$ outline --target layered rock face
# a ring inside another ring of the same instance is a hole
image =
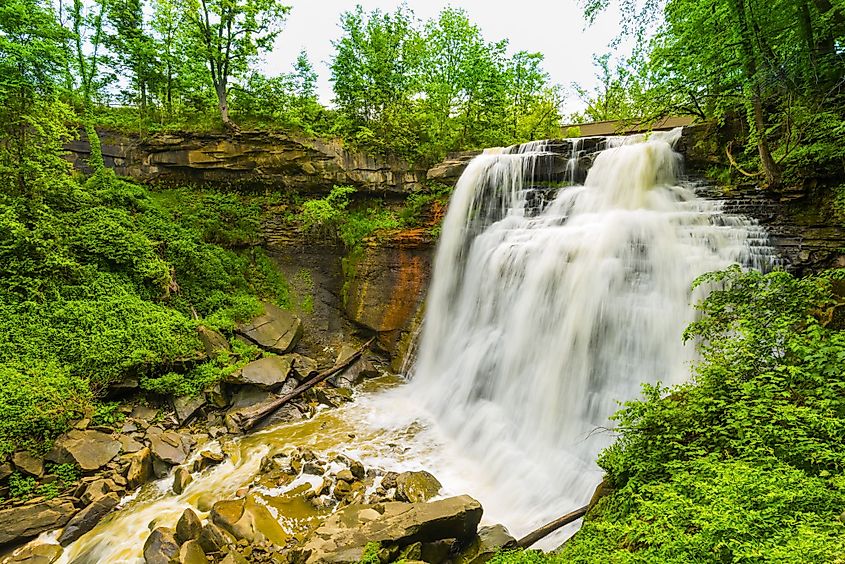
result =
[[[292,134],[261,132],[245,132],[234,134],[164,134],[143,138],[100,132],[103,154],[106,164],[120,175],[130,177],[141,182],[180,185],[209,185],[251,190],[260,189],[295,191],[299,193],[327,193],[335,183],[353,185],[361,192],[382,194],[387,193],[406,194],[420,188],[425,174],[399,158],[378,158],[344,148],[340,140],[299,136]],[[76,168],[85,171],[90,148],[88,141],[83,138],[68,145],[69,158]]]
[[[355,185],[360,196],[402,198],[421,188],[425,181],[453,186],[477,151],[455,153],[426,171],[417,169],[400,159],[379,159],[346,149],[339,140],[301,137],[282,133],[246,132],[235,134],[202,134],[160,135],[144,139],[101,133],[106,164],[125,176],[148,183],[202,185],[244,190],[285,191],[307,196],[327,193],[335,183]],[[264,218],[263,241],[293,288],[300,307],[296,310],[309,327],[314,327],[315,345],[332,346],[343,341],[343,336],[360,329],[378,335],[378,345],[394,359],[394,369],[398,369],[422,318],[422,305],[430,277],[435,240],[424,230],[401,231],[366,243],[358,253],[348,256],[337,246],[309,241],[272,211]],[[726,196],[714,190],[710,196],[726,200],[726,212],[751,216],[767,228],[786,268],[799,274],[845,265],[845,230],[832,214],[831,192],[807,190],[784,193],[762,191],[750,185]],[[592,162],[592,154],[603,146],[603,138],[595,137],[578,140],[549,141],[543,146],[548,155],[541,164],[543,178],[550,183],[536,191],[539,199],[556,190],[555,183],[568,178],[581,182]],[[684,156],[690,176],[702,176],[708,168],[723,161],[724,144],[713,126],[686,127],[677,147]],[[69,145],[74,164],[83,170],[89,149],[85,139]],[[571,157],[578,157],[573,176]]]

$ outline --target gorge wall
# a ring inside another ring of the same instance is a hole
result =
[[[235,134],[165,134],[142,138],[101,131],[104,161],[120,175],[145,183],[172,186],[214,187],[254,193],[285,193],[305,198],[325,195],[336,183],[355,186],[358,197],[400,202],[430,181],[452,186],[478,150],[453,154],[425,171],[399,159],[378,158],[347,149],[339,139],[310,138],[284,133],[246,132]],[[360,250],[348,256],[338,245],[310,240],[283,218],[284,209],[266,208],[262,229],[265,247],[290,282],[294,304],[307,326],[316,328],[315,345],[330,345],[352,331],[377,334],[379,347],[393,359],[393,369],[398,369],[422,318],[424,296],[429,282],[435,240],[427,229],[399,230],[365,241]],[[726,194],[718,189],[704,189],[710,197],[724,199],[727,212],[750,216],[766,227],[788,270],[801,274],[845,265],[845,230],[834,212],[832,191],[812,186],[777,192],[762,191],[749,183]],[[722,164],[718,133],[712,126],[686,127],[678,145],[690,177],[703,176],[711,166]],[[574,180],[581,181],[591,162],[590,153],[601,145],[602,138],[584,138],[575,145],[568,140],[548,144],[551,154],[543,165],[554,175],[563,176],[574,151],[581,155]],[[69,145],[69,159],[79,170],[86,170],[89,145],[84,138]]]

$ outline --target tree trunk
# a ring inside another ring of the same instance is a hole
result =
[[[218,100],[218,106],[223,124],[228,129],[234,131],[239,131],[239,127],[233,122],[229,116],[228,97],[227,87],[224,83],[219,82],[215,85],[215,89]]]
[[[754,43],[745,8],[744,0],[733,0],[732,5],[737,21],[740,34],[741,54],[748,94],[751,107],[750,125],[752,129],[752,137],[757,145],[763,172],[767,185],[776,186],[780,180],[780,173],[777,164],[772,157],[765,136],[765,118],[762,100],[762,95],[757,72],[757,64],[754,49]]]

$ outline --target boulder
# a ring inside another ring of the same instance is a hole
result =
[[[282,386],[290,373],[294,360],[292,354],[282,356],[270,356],[253,361],[226,378],[227,383],[242,385],[251,385],[263,390],[273,390]]]
[[[182,464],[187,458],[190,452],[190,439],[174,431],[169,430],[158,433],[151,433],[148,435],[150,443],[150,448],[154,458],[172,466]]]
[[[10,476],[13,472],[13,466],[9,463],[2,463],[0,466],[0,481],[4,480]]]
[[[303,331],[301,320],[290,312],[279,308],[273,304],[264,303],[264,313],[254,319],[249,323],[241,325],[236,328],[236,333],[242,336],[266,350],[280,354],[284,354],[292,351],[301,339]]]
[[[360,383],[363,379],[378,376],[379,373],[368,359],[363,356],[339,373],[328,379],[329,383],[336,387],[343,388],[348,388]],[[348,344],[344,344],[335,362],[335,366],[342,364],[350,358],[359,348]]]
[[[191,474],[185,467],[181,466],[175,470],[172,488],[173,492],[178,495],[182,494],[187,486],[194,480]]]
[[[199,544],[197,540],[189,540],[183,544],[180,548],[177,560],[179,564],[207,564],[208,562],[206,555]]]
[[[317,361],[308,357],[296,353],[292,354],[294,360],[293,367],[293,372],[298,381],[302,381],[308,379],[310,376],[319,371],[319,367]]]
[[[76,540],[84,534],[91,530],[101,519],[118,505],[120,498],[117,493],[109,493],[102,496],[83,509],[72,518],[65,527],[58,539],[59,544],[66,546]]]
[[[198,541],[201,547],[206,553],[219,552],[225,547],[233,543],[234,539],[230,534],[211,522],[208,522],[202,529]]]
[[[177,419],[181,425],[185,424],[194,414],[206,404],[205,395],[199,395],[197,396],[184,396],[178,397],[173,400],[173,404]]]
[[[194,472],[200,472],[210,467],[221,463],[226,457],[221,453],[214,452],[209,450],[202,450],[198,459],[194,460],[193,469]]]
[[[454,560],[454,564],[483,564],[489,560],[498,552],[504,549],[511,549],[516,547],[517,543],[516,539],[512,537],[503,525],[497,524],[497,525],[482,527],[479,529],[477,537],[472,540],[472,542],[465,546]]]
[[[88,484],[80,498],[83,504],[88,505],[111,492],[117,489],[116,485],[112,480],[106,479],[98,479]]]
[[[307,564],[353,562],[360,560],[367,542],[377,542],[384,546],[393,546],[401,549],[415,543],[430,543],[446,539],[465,541],[474,537],[482,514],[482,507],[476,500],[466,495],[425,503],[409,503],[391,502],[375,506],[351,505],[333,514],[306,539],[300,552]],[[381,514],[379,518],[358,519],[363,512],[371,513],[371,508]]]
[[[417,471],[413,472],[404,472],[398,475],[396,479],[396,497],[398,501],[406,501],[414,503],[427,501],[436,495],[442,487],[441,483],[431,474],[425,471]]]
[[[8,559],[3,561],[6,564],[51,564],[60,558],[63,552],[63,548],[59,545],[53,544],[42,544],[30,544],[19,550]],[[32,543],[40,542],[37,540]]]
[[[38,478],[44,475],[44,461],[40,458],[34,456],[27,451],[20,451],[15,453],[12,458],[12,461],[16,469],[28,475]]]
[[[217,382],[205,391],[205,397],[208,404],[218,408],[224,408],[229,405],[230,399],[223,386],[220,382]]]
[[[243,539],[251,543],[267,540],[278,545],[284,545],[288,537],[277,521],[265,506],[254,501],[250,496],[244,499],[220,501],[214,504],[209,517],[210,521],[238,539]]]
[[[99,431],[90,429],[84,430],[73,429],[58,438],[52,451],[47,455],[46,459],[58,464],[67,463],[75,463],[85,472],[91,472],[97,470],[109,462],[120,452],[121,443],[107,434]]]
[[[164,527],[160,527],[153,530],[145,542],[143,549],[143,554],[146,564],[170,564],[171,560],[177,557],[179,553],[179,546],[176,541],[172,530]]]
[[[130,489],[136,488],[150,480],[153,475],[152,457],[150,448],[144,446],[141,450],[126,457],[129,461],[129,465],[126,476],[127,484]]]
[[[122,452],[127,453],[134,453],[139,451],[144,448],[142,444],[131,437],[123,434],[118,437],[118,441],[122,444],[121,445]]]
[[[227,339],[220,333],[204,326],[198,326],[198,337],[203,346],[206,353],[210,358],[215,358],[225,352],[229,352],[231,349]]]
[[[12,507],[0,510],[0,545],[13,542],[17,543],[40,534],[45,531],[55,529],[63,526],[69,521],[76,511],[76,509],[70,500],[61,498],[49,500]]]
[[[186,508],[176,524],[175,535],[176,541],[181,544],[191,540],[195,540],[199,538],[202,531],[202,525],[198,516],[192,509]]]

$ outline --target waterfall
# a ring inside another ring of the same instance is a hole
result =
[[[254,486],[262,458],[270,448],[305,446],[329,456],[344,453],[371,467],[400,471],[426,468],[443,482],[442,496],[469,493],[483,504],[485,522],[505,524],[516,537],[585,503],[602,477],[594,459],[613,439],[608,418],[622,401],[637,397],[642,382],[678,383],[687,378],[695,349],[682,343],[681,335],[705,289],[689,290],[696,276],[736,263],[764,269],[774,261],[763,229],[744,218],[723,213],[721,201],[699,197],[695,186],[678,181],[681,160],[671,147],[679,131],[651,136],[535,142],[481,155],[471,162],[456,186],[443,227],[413,377],[406,386],[359,395],[353,404],[317,413],[313,419],[282,425],[218,445],[230,455],[226,462],[199,475],[181,495],[171,493],[172,475],[148,485],[124,501],[126,506],[68,547],[58,563],[140,562],[149,523],[173,527],[185,506],[206,517],[210,502],[235,496],[240,487]],[[262,487],[252,490],[275,507],[287,507],[291,499]],[[293,531],[302,515],[278,510],[280,523]],[[539,546],[550,549],[572,530],[572,526]]]
[[[695,347],[682,344],[682,331],[695,315],[694,304],[703,297],[702,290],[690,291],[697,276],[735,263],[762,268],[772,260],[763,229],[742,218],[721,213],[721,202],[699,198],[692,187],[678,182],[682,157],[671,148],[680,130],[664,134],[604,140],[583,185],[572,185],[578,159],[583,158],[581,144],[572,143],[563,167],[555,167],[548,145],[538,142],[473,159],[457,183],[442,230],[414,374],[406,392],[430,412],[438,427],[477,463],[479,477],[506,496],[504,511],[515,518],[536,522],[538,514],[561,515],[586,501],[601,478],[594,459],[614,439],[608,418],[623,401],[637,397],[643,383],[677,384],[687,379]],[[550,186],[558,192],[549,198]]]

